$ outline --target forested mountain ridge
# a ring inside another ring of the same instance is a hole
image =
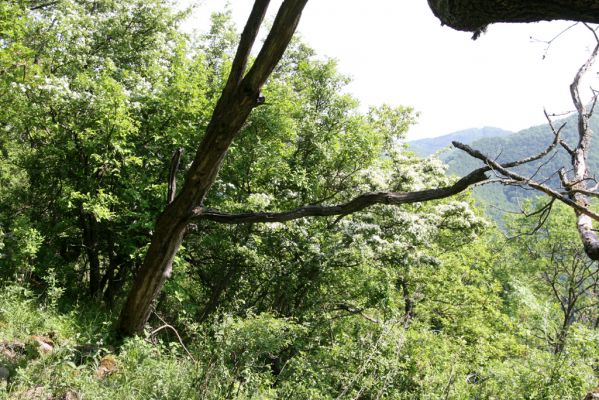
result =
[[[421,157],[426,157],[451,145],[452,141],[457,141],[462,142],[465,144],[470,144],[477,140],[488,137],[491,138],[504,136],[514,133],[499,128],[491,127],[485,127],[481,128],[472,128],[458,131],[437,137],[412,140],[407,141],[409,148]]]
[[[554,134],[548,124],[528,128],[512,134],[478,139],[470,143],[471,147],[476,149],[488,156],[501,162],[506,162],[522,159],[540,153],[554,140]],[[486,185],[474,189],[475,196],[480,203],[487,208],[487,212],[499,221],[504,214],[501,209],[512,211],[518,210],[521,203],[527,199],[538,196],[537,192],[529,190],[516,186],[494,185]],[[517,170],[522,176],[533,177],[538,181],[547,181],[553,188],[559,188],[559,177],[557,173],[562,167],[570,165],[570,157],[562,147],[558,146],[555,151],[541,159],[518,167]],[[451,175],[462,176],[483,165],[481,161],[473,158],[461,150],[453,148],[441,154],[440,158],[448,165],[447,173]],[[572,146],[578,141],[576,115],[571,117],[553,121],[556,129],[564,125],[559,135]],[[599,143],[594,136],[590,148],[588,162],[591,171],[599,171]],[[590,126],[593,132],[599,132],[599,117],[595,116],[590,121]]]

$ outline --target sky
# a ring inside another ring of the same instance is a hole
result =
[[[353,79],[347,90],[358,98],[363,108],[383,104],[411,106],[420,113],[418,124],[410,129],[408,139],[415,139],[438,136],[463,129],[490,126],[516,131],[545,122],[543,110],[557,114],[573,110],[568,88],[577,70],[587,58],[594,44],[594,39],[589,30],[580,25],[566,31],[548,46],[547,42],[573,24],[563,21],[528,24],[494,24],[476,41],[471,40],[471,34],[442,27],[423,0],[309,0],[297,31],[319,55],[337,59],[340,71]],[[227,2],[223,0],[196,0],[198,6],[184,27],[188,30],[207,31],[210,13],[224,9]],[[234,20],[241,31],[253,4],[253,0],[229,0]],[[598,85],[596,68],[582,87]],[[279,1],[271,1],[270,16],[274,17]]]

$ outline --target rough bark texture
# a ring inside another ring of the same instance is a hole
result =
[[[457,30],[475,32],[480,32],[489,24],[501,22],[533,22],[558,19],[579,21],[591,23],[599,23],[599,1],[594,0],[457,0],[428,0],[429,6],[437,18],[445,25]]]

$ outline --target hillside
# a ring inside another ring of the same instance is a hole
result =
[[[438,151],[451,145],[451,141],[459,141],[463,143],[469,144],[475,141],[483,138],[500,137],[514,133],[499,128],[491,127],[484,127],[482,128],[471,128],[450,133],[442,136],[408,141],[411,150],[421,157],[426,157],[433,154]]]
[[[500,161],[509,161],[521,159],[538,153],[547,147],[553,139],[553,134],[548,125],[539,125],[505,136],[487,137],[472,141],[470,145],[487,155],[495,157]],[[518,210],[521,202],[526,199],[536,196],[538,192],[526,190],[515,186],[487,185],[475,189],[475,195],[481,205],[485,206],[487,212],[499,221],[505,213],[501,210]],[[558,187],[559,183],[556,173],[562,166],[569,170],[569,157],[561,147],[557,151],[540,160],[519,167],[515,170],[521,174],[527,176],[535,175],[536,181],[543,181],[547,179],[552,186]],[[440,155],[441,159],[448,165],[448,173],[453,175],[462,176],[482,165],[481,161],[474,159],[460,150],[453,149]],[[566,122],[561,135],[567,142],[573,145],[577,134],[575,117],[570,117],[554,124],[557,127]],[[589,161],[591,171],[599,171],[599,144],[596,139],[592,144]],[[595,133],[599,130],[599,118],[594,117],[591,121],[591,127]]]

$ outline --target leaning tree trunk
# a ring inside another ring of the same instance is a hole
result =
[[[173,260],[180,246],[188,224],[195,211],[201,204],[215,180],[228,148],[246,120],[253,108],[260,104],[260,89],[282,56],[294,33],[307,0],[285,0],[281,6],[268,36],[250,70],[244,75],[249,55],[269,4],[269,0],[256,0],[242,35],[227,83],[216,106],[204,137],[197,150],[193,163],[188,172],[181,191],[158,218],[149,248],[120,316],[117,329],[123,335],[128,336],[141,333],[150,314],[152,304],[159,294],[166,280],[170,276]]]

